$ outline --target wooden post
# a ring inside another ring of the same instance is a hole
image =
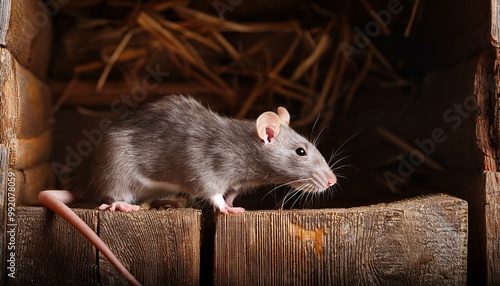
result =
[[[488,280],[488,285],[498,285],[500,281],[500,202],[500,173],[496,172],[485,172],[486,192],[486,201],[484,205],[485,218],[486,244],[486,268]]]
[[[217,219],[215,243],[215,264],[214,285],[310,285],[399,284],[409,280],[416,285],[465,285],[467,280],[467,202],[450,196],[438,194],[430,196],[410,199],[394,203],[346,209],[329,209],[290,211],[251,211],[236,215],[219,215]]]
[[[141,211],[134,213],[110,212],[99,212],[99,235],[105,241],[120,260],[143,285],[197,285],[199,281],[201,212],[193,209],[172,209],[164,211]],[[122,277],[105,258],[99,255],[99,267],[102,285],[128,285]]]
[[[46,85],[18,63],[7,49],[0,48],[1,61],[0,66],[0,83],[2,87],[0,91],[0,111],[1,115],[0,122],[0,143],[5,145],[9,150],[9,168],[16,173],[20,173],[16,196],[18,204],[36,204],[38,192],[52,185],[54,181],[54,175],[51,168],[47,168],[51,155],[53,139],[52,114],[50,113],[51,101],[50,91]],[[31,180],[23,180],[28,173]]]
[[[52,43],[52,18],[58,11],[44,9],[44,1],[34,1],[0,0],[0,45],[5,46],[22,65],[29,70],[36,76],[41,79],[45,79],[49,63]],[[53,1],[56,5],[59,4],[59,1]]]

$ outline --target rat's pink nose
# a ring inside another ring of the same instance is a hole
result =
[[[336,177],[333,177],[329,178],[327,182],[327,186],[330,187],[336,184],[337,180]]]

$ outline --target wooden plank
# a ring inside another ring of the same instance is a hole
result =
[[[467,265],[467,202],[447,195],[438,194],[393,203],[346,209],[328,209],[293,211],[254,211],[228,216],[221,215],[217,217],[215,244],[215,258],[214,285],[352,285],[356,284],[369,285],[401,284],[408,280],[417,285],[465,285]]]
[[[500,48],[500,5],[499,1],[495,0],[490,0],[491,6],[491,36],[492,40],[491,42],[495,47]]]
[[[127,105],[134,108],[136,105],[157,99],[162,96],[172,94],[189,94],[209,103],[212,108],[220,110],[224,107],[227,108],[228,104],[235,108],[240,98],[234,97],[233,102],[221,102],[220,96],[215,95],[207,88],[195,82],[165,82],[161,83],[151,82],[142,85],[148,93],[146,98],[142,99],[140,95],[131,95],[135,87],[122,82],[110,81],[105,84],[102,91],[98,93],[96,90],[96,82],[87,80],[79,80],[74,85],[71,92],[64,101],[64,105],[103,106],[107,107]],[[68,86],[68,82],[56,80],[50,82],[50,86],[54,93],[54,101],[57,102],[63,94]],[[246,91],[246,87],[241,87],[242,93]],[[147,88],[149,84],[152,88]],[[122,112],[121,108],[118,113]]]
[[[19,123],[19,127],[16,133],[18,138],[31,138],[39,136],[42,134],[52,126],[52,115],[51,111],[52,103],[52,97],[49,87],[43,82],[39,80],[31,73],[14,60],[15,68],[15,72],[17,88],[17,93],[19,97],[18,109]]]
[[[44,162],[48,162],[51,157],[52,149],[52,144],[53,134],[52,129],[48,129],[40,136],[35,138],[25,139],[15,139],[11,140],[9,145],[11,153],[10,158],[10,163],[12,168],[21,169],[29,168]]]
[[[0,0],[0,45],[5,47],[6,41],[7,32],[9,28],[9,24],[11,9],[11,0]]]
[[[485,217],[486,243],[486,255],[487,285],[499,285],[500,281],[500,205],[500,173],[490,172],[485,172],[486,184],[486,201],[484,205]]]
[[[0,144],[0,209],[1,207],[0,216],[0,248],[0,284],[4,284],[5,273],[6,253],[7,249],[6,240],[6,220],[8,211],[6,207],[8,202],[7,197],[7,193],[9,192],[8,185],[8,150],[5,146]],[[15,184],[13,187],[11,183],[11,188],[15,188]]]
[[[10,169],[10,171],[14,173],[16,177],[16,184],[17,188],[16,197],[16,204],[24,206],[33,206],[38,205],[38,201],[37,196],[40,191],[48,189],[52,189],[55,185],[55,179],[53,170],[50,163],[46,162],[23,170]]]
[[[197,285],[199,281],[201,212],[197,210],[191,209],[171,209],[156,211],[141,211],[134,213],[108,212],[101,212],[99,218],[99,235],[105,241],[120,260],[143,285]],[[126,281],[117,272],[104,257],[99,256],[100,275],[103,285],[127,285]]]
[[[6,49],[0,47],[0,84],[2,88],[0,91],[0,112],[1,114],[0,143],[6,145],[10,149],[9,167],[17,169],[29,168],[50,159],[52,147],[52,118],[49,110],[50,106],[50,94],[46,85],[39,81],[25,69],[21,67]]]
[[[39,1],[2,1],[2,9],[10,4],[10,16],[8,28],[5,39],[5,45],[7,48],[20,63],[40,79],[45,79],[47,74],[48,65],[49,65],[52,40],[52,17],[58,12],[54,10],[45,10],[43,2]],[[52,2],[57,6],[57,1]]]
[[[45,208],[19,207],[16,210],[15,245],[16,272],[15,279],[8,278],[5,285],[97,285],[97,275],[96,252],[94,247],[66,221]],[[93,229],[97,230],[97,211],[75,209],[76,213]]]
[[[2,97],[0,104],[2,107],[2,137],[4,142],[10,138],[31,138],[39,136],[51,127],[52,123],[52,115],[50,110],[52,101],[49,87],[24,68],[14,59],[9,51],[0,47],[1,60],[0,58],[0,83],[3,88],[0,92]]]

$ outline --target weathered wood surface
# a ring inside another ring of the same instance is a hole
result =
[[[29,168],[38,164],[49,161],[51,157],[52,149],[52,145],[53,133],[52,129],[48,129],[42,134],[38,137],[26,139],[14,139],[10,140],[10,151],[11,149],[10,163],[12,168],[20,169]]]
[[[2,108],[2,135],[7,136],[25,139],[39,136],[51,127],[51,102],[52,102],[50,90],[46,84],[39,80],[31,73],[20,65],[13,57],[11,53],[5,48],[0,48],[0,82],[2,86],[1,94],[2,98],[1,104]]]
[[[9,170],[14,173],[16,177],[16,204],[24,206],[34,206],[38,204],[37,196],[40,191],[48,189],[53,189],[55,185],[55,179],[53,173],[54,172],[50,163],[43,163],[32,167],[20,170],[14,169]]]
[[[486,201],[484,207],[485,215],[486,245],[486,256],[487,285],[500,285],[500,173],[490,172],[485,172],[486,192]]]
[[[11,0],[0,0],[0,44],[1,46],[5,46],[6,42],[6,38],[9,27],[11,8]]]
[[[0,143],[5,145],[10,150],[9,163],[9,167],[17,170],[24,169],[29,169],[48,161],[51,157],[52,149],[52,124],[52,116],[50,112],[51,102],[51,96],[49,88],[15,60],[10,52],[4,48],[0,48],[0,85],[3,87],[0,90],[0,118],[1,122],[0,135]],[[33,182],[37,181],[46,182],[51,181],[53,177],[53,173],[49,172],[45,172],[43,178],[32,178]]]
[[[16,212],[15,244],[16,272],[15,279],[7,278],[5,285],[97,285],[97,271],[96,250],[90,243],[67,222],[52,212],[42,208],[35,208],[17,207]],[[92,229],[97,230],[97,211],[75,209],[75,211]]]
[[[227,216],[220,215],[217,219],[215,243],[215,262],[214,285],[403,285],[410,282],[415,285],[466,285],[467,227],[467,202],[450,196],[438,194],[394,203],[347,209],[329,209],[294,211],[259,211]]]
[[[52,7],[53,10],[46,10],[42,1],[34,1],[2,0],[0,3],[0,9],[2,12],[0,15],[0,32],[0,44],[5,46],[21,64],[36,75],[39,79],[45,79],[50,59],[51,46],[52,42],[52,18],[57,11]],[[51,1],[57,5],[58,1]]]
[[[84,209],[73,209],[94,231],[99,230],[98,234],[103,239],[122,262],[143,285],[197,285],[199,281],[199,263],[201,216],[199,210],[189,209],[181,209],[150,211],[140,211],[136,213],[108,212],[100,212]],[[128,285],[123,279],[102,255],[98,257],[94,247],[66,221],[43,208],[35,207],[18,207],[16,219],[16,259],[17,263],[16,279],[7,279],[7,285],[86,285]]]
[[[491,44],[498,48],[500,48],[500,2],[495,0],[491,0],[491,37],[492,39]]]
[[[195,285],[199,283],[201,212],[191,209],[176,209],[163,211],[141,211],[136,213],[100,212],[100,236],[120,260],[143,285]],[[99,258],[100,274],[103,285],[127,285],[126,281],[117,272],[109,262],[101,254]]]

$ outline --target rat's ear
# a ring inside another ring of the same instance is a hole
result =
[[[280,131],[280,117],[276,113],[272,112],[265,112],[259,116],[256,121],[256,127],[258,135],[266,144],[270,143],[272,139],[278,135]]]
[[[278,115],[282,122],[289,126],[290,120],[290,115],[286,108],[282,107],[278,107]]]

